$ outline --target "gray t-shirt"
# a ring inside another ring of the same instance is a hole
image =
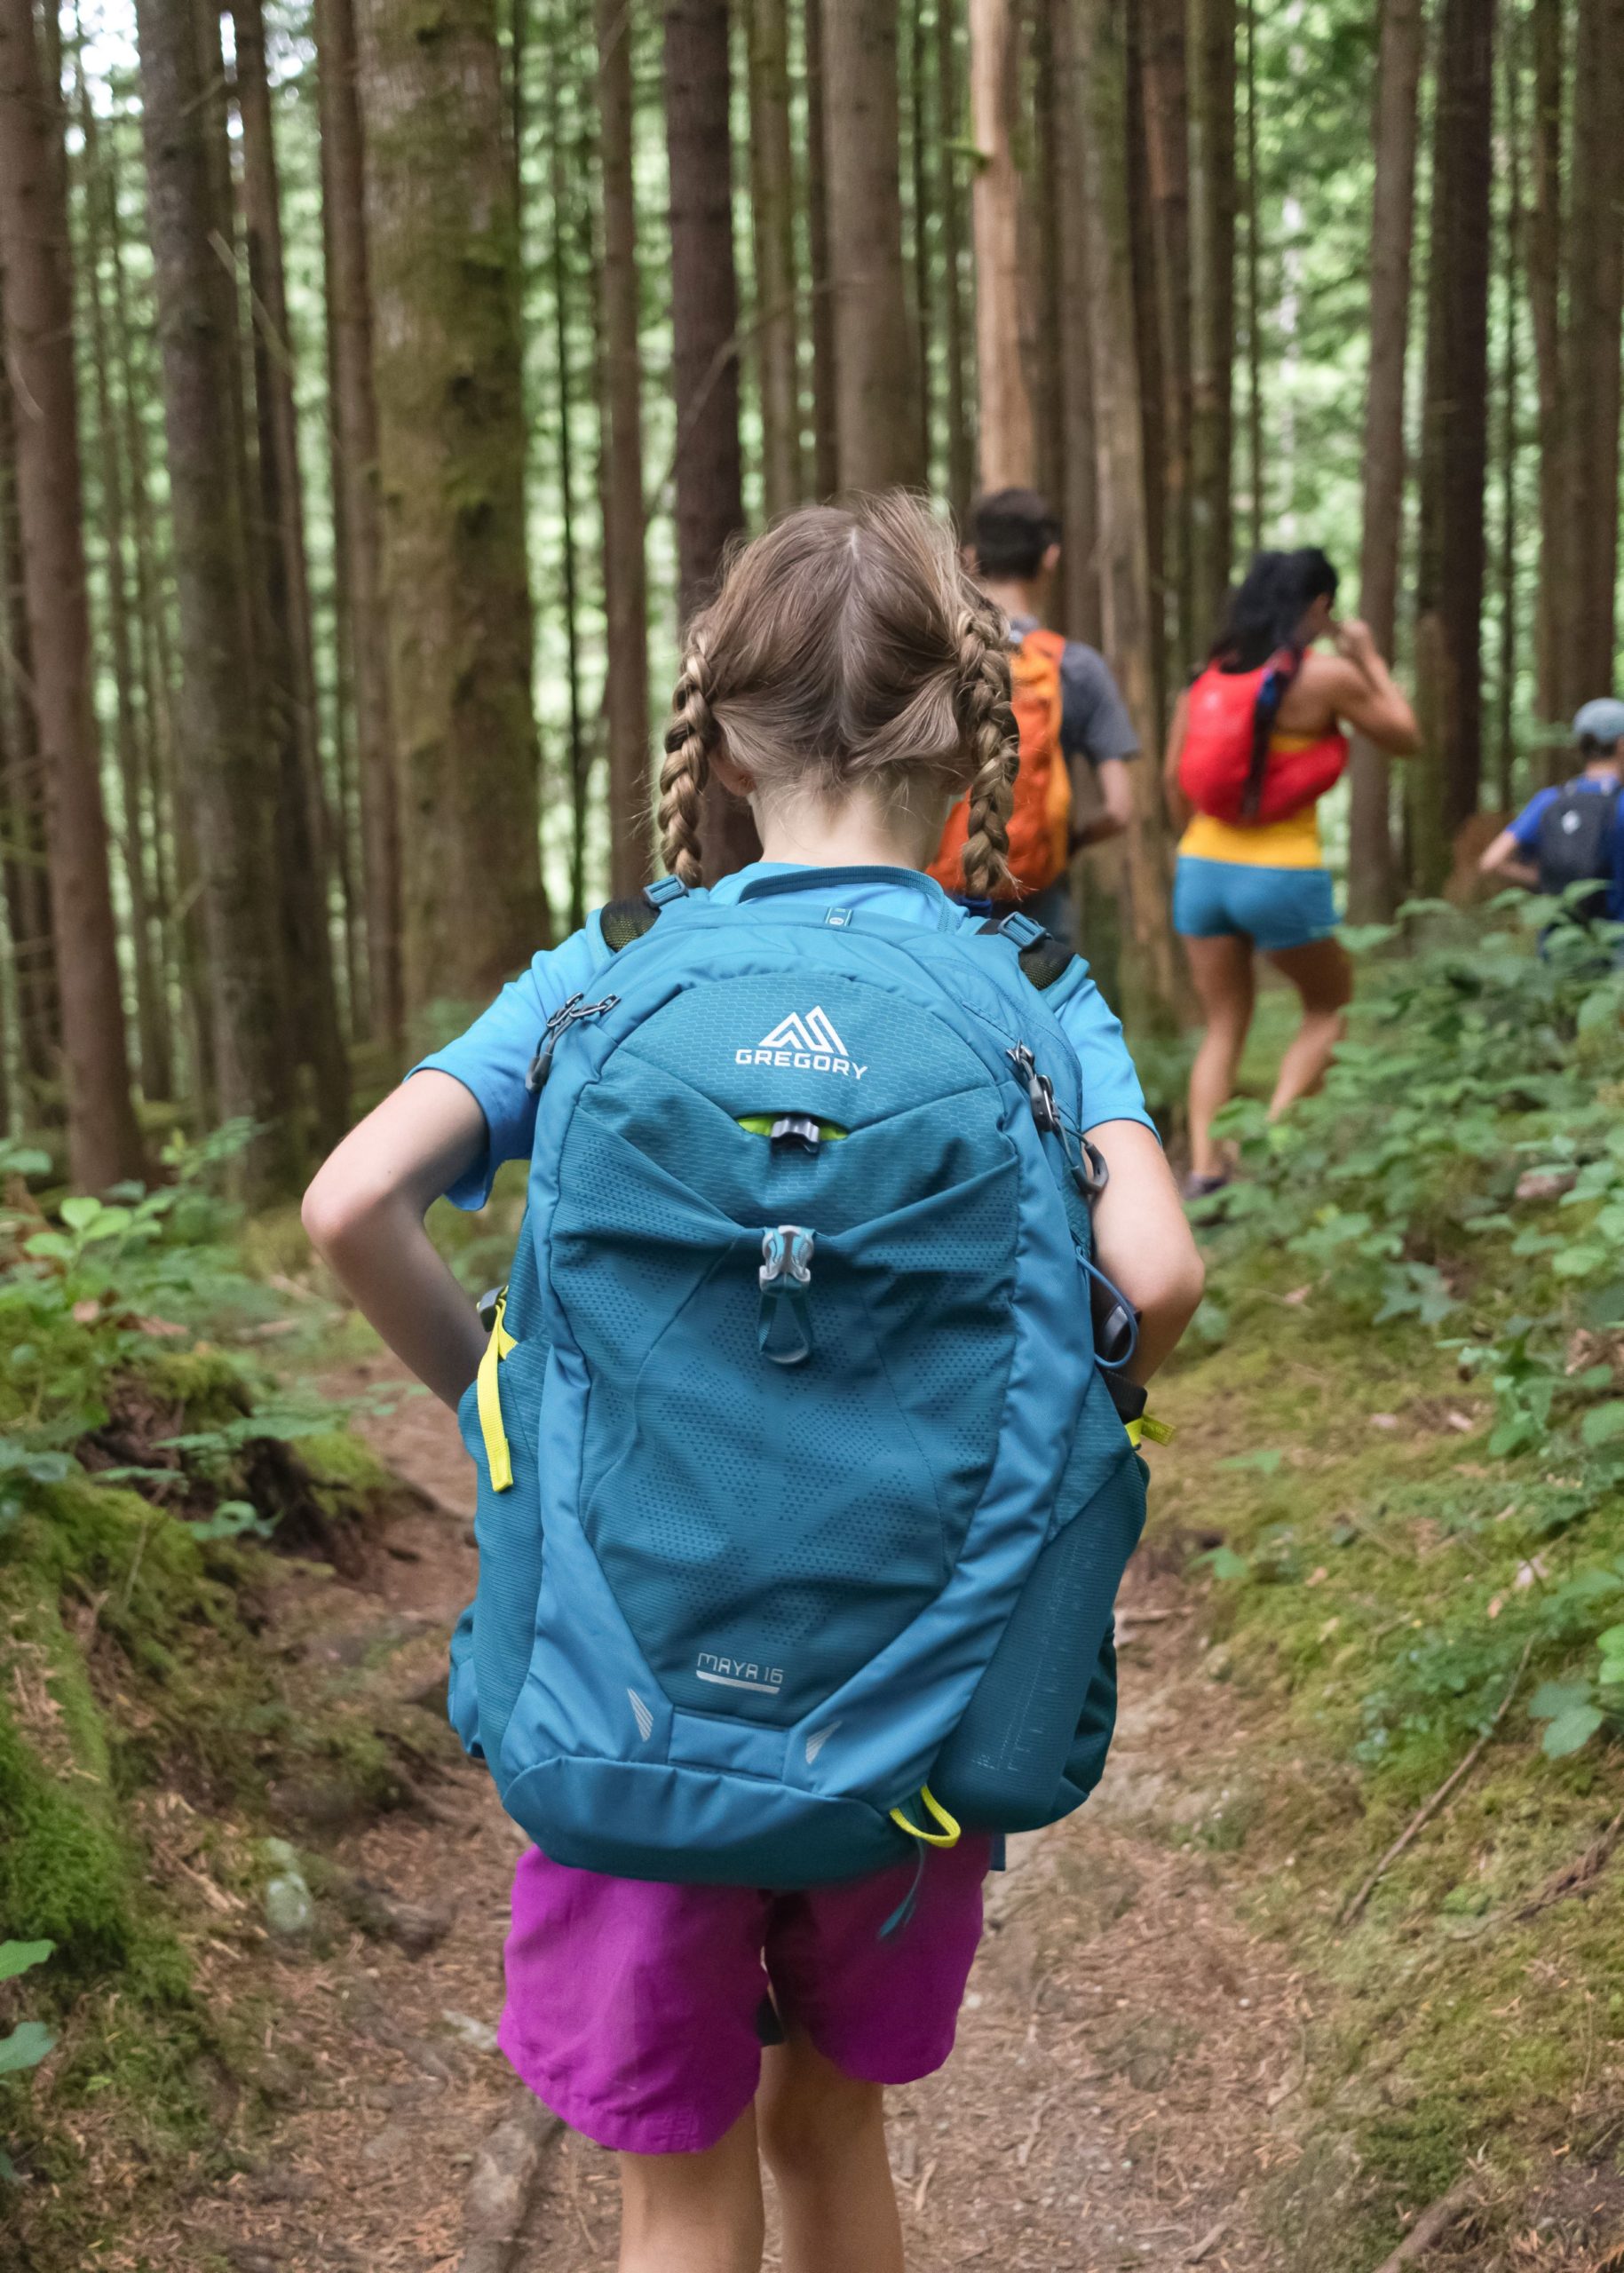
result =
[[[1061,745],[1075,784],[1079,760],[1095,767],[1108,760],[1134,758],[1139,754],[1139,741],[1108,667],[1101,654],[1083,643],[1066,640],[1060,667],[1062,688]],[[1010,631],[1018,642],[1039,626],[1034,616],[1011,617]]]

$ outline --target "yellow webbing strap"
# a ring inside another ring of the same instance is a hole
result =
[[[1130,1445],[1137,1450],[1143,1439],[1160,1444],[1168,1443],[1176,1432],[1175,1427],[1147,1414],[1124,1424]]]
[[[510,1451],[503,1419],[498,1379],[498,1366],[516,1345],[516,1339],[504,1328],[505,1291],[497,1300],[492,1330],[477,1374],[477,1406],[492,1488],[499,1493],[511,1488],[513,1481]]]
[[[890,1810],[891,1819],[910,1836],[928,1845],[939,1848],[950,1848],[956,1845],[962,1835],[962,1826],[937,1800],[927,1786],[923,1786],[920,1794],[931,1816],[941,1828],[936,1832],[922,1829],[909,1819],[899,1807]]]

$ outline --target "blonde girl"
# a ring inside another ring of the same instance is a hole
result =
[[[762,2158],[772,2168],[782,2209],[785,2273],[898,2273],[904,2254],[884,2138],[883,2087],[922,2078],[946,2060],[978,1934],[989,1841],[968,1836],[924,1876],[907,1933],[881,1937],[907,1888],[912,1865],[803,1893],[636,1881],[560,1867],[533,1849],[518,1865],[501,2041],[518,2073],[553,2110],[622,2158],[622,2273],[756,2273],[763,2249]],[[716,900],[733,903],[755,879],[814,880],[820,899],[939,925],[946,898],[923,871],[955,798],[971,796],[964,883],[980,897],[1005,890],[1004,826],[1016,756],[1009,704],[1008,627],[963,571],[950,532],[914,499],[892,495],[796,512],[734,557],[716,600],[691,626],[660,779],[660,849],[666,869],[693,887],[706,877],[701,815],[711,783],[749,802],[762,839],[762,861],[711,886]],[[432,1057],[342,1144],[312,1184],[304,1212],[312,1237],[388,1344],[449,1406],[476,1373],[485,1336],[471,1305],[425,1235],[424,1213],[440,1195],[477,1208],[502,1161],[529,1156],[536,1107],[525,1077],[546,1021],[602,967],[592,926],[532,962],[460,1039]],[[1137,1371],[1143,1379],[1169,1353],[1199,1299],[1201,1271],[1115,1018],[1087,983],[1058,1012],[1083,1066],[1091,1136],[1111,1170],[1095,1224],[1099,1261],[1143,1313]]]

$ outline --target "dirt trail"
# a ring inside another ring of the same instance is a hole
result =
[[[990,1893],[990,1921],[953,2062],[944,2074],[894,2096],[893,2149],[915,2273],[967,2265],[1087,2273],[1127,2267],[1257,2273],[1281,2263],[1258,2230],[1260,2198],[1294,2153],[1288,2132],[1307,2016],[1303,1989],[1238,1921],[1226,1893],[1224,1857],[1168,1835],[1209,1812],[1225,1775],[1224,1717],[1210,1683],[1195,1680],[1192,1613],[1173,1575],[1137,1571],[1126,1600],[1123,1725],[1105,1788],[1072,1824],[1024,1843]],[[493,2044],[509,1881],[519,1844],[482,1772],[456,1766],[430,1787],[432,1812],[392,1815],[341,1843],[338,1859],[375,1884],[452,1922],[422,1956],[357,1934],[319,1958],[291,1952],[275,1960],[278,2016],[267,2045],[286,2089],[273,2139],[255,2142],[255,2167],[194,2203],[155,2262],[206,2263],[210,2249],[243,2273],[449,2273],[469,2244],[466,2198],[477,2150],[523,2098]],[[383,1597],[337,1589],[343,1616],[306,1637],[305,1649],[408,1693],[431,1682],[449,1623],[472,1589],[468,1471],[451,1421],[420,1397],[374,1428],[387,1457],[436,1504],[394,1532]],[[572,2135],[539,2125],[544,2135],[519,2245],[468,2258],[469,2273],[577,2273],[614,2265],[616,2217],[613,2158]]]

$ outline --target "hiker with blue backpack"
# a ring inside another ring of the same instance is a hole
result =
[[[1620,844],[1618,819],[1620,792],[1624,788],[1624,702],[1609,695],[1585,702],[1574,717],[1573,734],[1582,770],[1562,785],[1541,788],[1483,851],[1480,872],[1560,899],[1572,892],[1565,904],[1575,921],[1624,923],[1624,844]]]
[[[1172,1350],[1199,1300],[1202,1271],[1118,1026],[1080,962],[1024,915],[973,914],[924,875],[951,802],[968,790],[967,891],[999,899],[1015,753],[1007,628],[922,503],[895,495],[796,511],[739,554],[689,633],[660,783],[661,880],[535,961],[459,1040],[432,1056],[337,1149],[306,1196],[311,1234],[386,1342],[458,1414],[478,1478],[479,1594],[452,1643],[451,1715],[533,1844],[517,1867],[501,2044],[543,2102],[622,2158],[622,2273],[754,2273],[763,2253],[762,2156],[777,2180],[787,2273],[897,2273],[903,2249],[885,2143],[882,2089],[929,2074],[950,2052],[996,1838],[1067,1814],[1099,1777],[1115,1714],[1111,1603],[1144,1519],[1143,1383]],[[529,1160],[528,1208],[509,1284],[480,1322],[423,1227],[435,1198],[479,1208],[502,1161]],[[764,858],[705,890],[699,817],[709,781],[749,799]]]

